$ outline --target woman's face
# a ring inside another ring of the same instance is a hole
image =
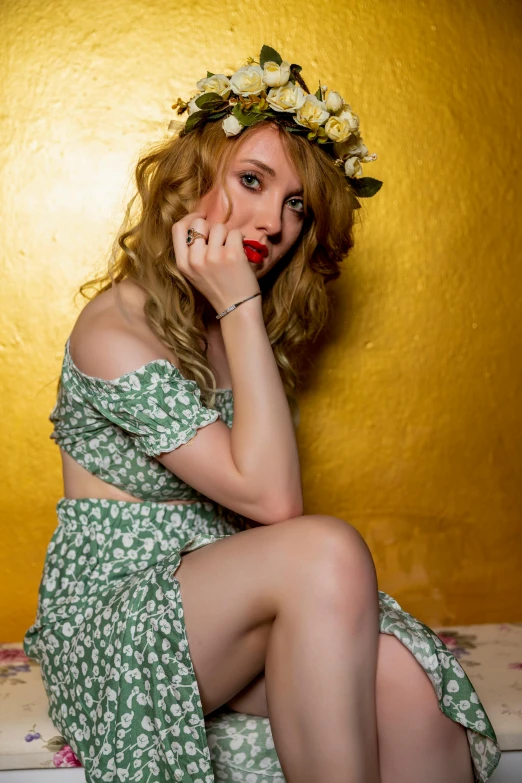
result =
[[[287,154],[277,130],[266,124],[247,137],[234,153],[229,164],[225,180],[232,202],[232,212],[225,224],[227,228],[241,230],[245,241],[254,240],[266,246],[268,253],[260,263],[249,262],[257,277],[262,277],[286,254],[299,237],[303,224],[303,208],[302,186],[295,168]],[[205,211],[208,224],[223,223],[227,208],[226,193],[218,181],[200,201],[194,211]]]

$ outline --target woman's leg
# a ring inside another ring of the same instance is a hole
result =
[[[456,723],[442,713],[433,687],[424,671],[407,648],[393,636],[380,633],[376,678],[377,720],[381,783],[442,783],[473,783],[473,777],[471,757],[464,727]],[[261,674],[227,704],[235,711],[268,717],[268,711],[264,678]]]
[[[379,649],[377,673],[377,719],[382,783],[440,783],[473,783],[472,761],[465,729],[442,713],[432,684],[421,666],[407,648],[394,636],[381,634]]]
[[[188,639],[205,715],[229,701],[265,670],[273,738],[288,783],[317,783],[318,779],[335,783],[379,783],[375,702],[375,675],[378,641],[378,603],[375,573],[371,556],[361,536],[347,523],[334,517],[308,516],[247,530],[184,555],[175,576],[180,584]]]

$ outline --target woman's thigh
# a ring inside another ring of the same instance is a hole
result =
[[[175,577],[179,582],[189,647],[205,716],[226,703],[263,673],[269,637],[274,619],[284,602],[301,601],[315,572],[320,589],[312,591],[318,600],[327,599],[336,592],[335,562],[345,563],[347,559],[361,561],[364,567],[372,560],[362,538],[349,524],[335,517],[308,515],[267,526],[262,526],[242,531],[183,555]],[[350,573],[351,569],[340,567],[337,572]]]

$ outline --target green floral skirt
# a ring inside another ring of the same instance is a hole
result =
[[[268,720],[236,713],[224,708],[205,720],[187,639],[179,584],[174,575],[183,554],[251,526],[245,519],[209,501],[191,504],[137,503],[119,501],[61,499],[57,507],[59,523],[48,546],[35,621],[24,638],[25,654],[39,662],[49,702],[49,716],[84,766],[87,783],[113,781],[212,783],[219,781],[244,781],[248,783],[284,783]],[[435,689],[443,713],[466,727],[477,782],[488,780],[501,757],[495,734],[472,685],[459,663],[433,631],[401,609],[392,598],[380,592],[380,631],[396,636],[420,662]]]

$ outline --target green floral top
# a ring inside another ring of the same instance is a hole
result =
[[[178,478],[153,457],[171,451],[188,442],[200,428],[221,418],[231,428],[233,416],[233,398],[231,389],[216,390],[216,410],[205,407],[200,401],[200,390],[195,381],[184,378],[179,369],[166,360],[155,360],[114,380],[106,380],[83,374],[73,363],[67,340],[64,356],[59,394],[49,419],[55,426],[51,438],[89,472],[142,500],[160,501],[173,500],[209,500],[205,496]]]

